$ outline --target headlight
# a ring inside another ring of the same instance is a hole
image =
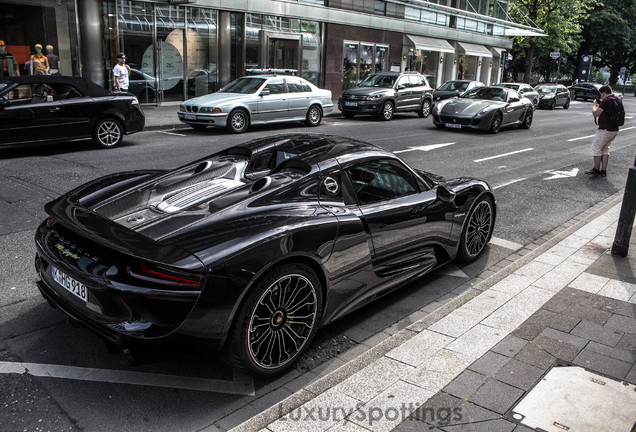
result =
[[[483,115],[485,114],[493,108],[494,107],[488,106],[478,112],[477,115]]]
[[[214,107],[215,108],[209,107],[203,107],[199,109],[199,113],[221,113],[222,111],[220,108]]]
[[[381,95],[377,94],[373,95],[370,95],[366,98],[369,100],[376,100],[380,99]]]
[[[139,99],[138,101],[137,97],[133,97],[133,99],[131,103],[133,105],[139,105]]]

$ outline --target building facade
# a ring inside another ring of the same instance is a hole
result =
[[[30,62],[36,44],[41,44],[56,74],[84,76],[108,88],[112,88],[112,70],[117,52],[125,52],[131,71],[130,90],[146,103],[183,100],[213,92],[252,69],[292,69],[318,86],[332,90],[335,99],[343,90],[354,86],[368,74],[381,71],[417,71],[426,75],[434,88],[449,79],[475,79],[489,84],[501,80],[501,53],[513,45],[506,36],[518,34],[541,35],[541,30],[511,22],[508,18],[508,0],[175,0],[163,1],[121,0],[0,0],[0,38],[19,64],[21,73],[31,73]]]

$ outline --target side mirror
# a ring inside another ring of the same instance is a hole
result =
[[[262,92],[261,90],[260,96],[265,96],[270,95],[270,90],[263,90]]]
[[[456,193],[441,185],[440,184],[437,188],[437,199],[445,203],[452,204],[453,204],[456,196]]]
[[[404,85],[398,85],[397,88],[397,90],[402,90],[406,88]]]

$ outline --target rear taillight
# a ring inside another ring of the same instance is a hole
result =
[[[201,275],[190,273],[177,269],[171,267],[144,261],[140,261],[138,265],[134,266],[128,266],[127,271],[129,275],[135,278],[159,284],[192,290],[201,289],[204,277]]]

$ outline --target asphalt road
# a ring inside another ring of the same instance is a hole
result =
[[[339,117],[326,118],[322,126],[310,129],[300,125],[260,127],[239,136],[213,130],[198,132],[187,128],[167,131],[149,131],[126,137],[124,146],[110,150],[97,150],[86,144],[79,144],[0,151],[0,430],[150,430],[226,430],[280,400],[313,379],[339,366],[343,361],[438,307],[462,289],[497,270],[519,247],[536,243],[548,232],[624,187],[627,172],[636,154],[636,98],[626,98],[627,123],[613,145],[607,178],[590,178],[582,173],[591,166],[590,146],[595,127],[591,114],[591,102],[573,102],[569,110],[537,110],[531,130],[509,129],[494,135],[478,132],[435,129],[431,119],[420,119],[414,114],[397,115],[390,123],[362,117],[350,120]],[[452,264],[319,332],[314,344],[295,369],[275,381],[254,380],[232,370],[213,357],[190,354],[160,354],[153,363],[131,366],[122,354],[110,354],[98,339],[68,324],[61,313],[48,307],[35,287],[33,232],[44,216],[43,205],[53,197],[97,176],[124,170],[174,167],[237,143],[262,136],[289,131],[307,131],[347,136],[369,141],[396,152],[410,165],[449,177],[470,176],[485,179],[497,190],[498,216],[494,241],[481,259],[468,266]]]

